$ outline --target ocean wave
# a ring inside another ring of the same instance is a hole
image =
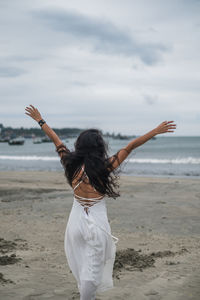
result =
[[[42,156],[32,155],[34,156],[12,156],[4,155],[0,155],[0,159],[3,160],[28,160],[28,161],[32,160],[36,161],[40,160],[45,161],[55,161],[59,160],[59,157]]]
[[[132,158],[128,159],[129,162],[134,163],[141,163],[146,164],[144,163],[151,164],[200,164],[200,158],[188,157],[187,158],[183,158],[167,159],[163,159],[145,158],[146,159],[140,158],[135,158],[137,159]]]
[[[200,164],[200,158],[188,157],[184,158],[164,159],[144,158],[134,158],[126,159],[125,161],[133,163],[144,164]],[[0,159],[3,160],[14,160],[33,161],[57,161],[61,159],[59,157],[51,156],[40,156],[34,155],[30,156],[24,156],[0,155]]]

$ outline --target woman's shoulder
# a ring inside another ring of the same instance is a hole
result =
[[[70,153],[70,151],[66,146],[64,143],[62,143],[56,146],[56,150],[55,150],[59,155],[62,159],[63,155]]]
[[[62,143],[56,146],[56,151],[59,152],[62,150],[65,151],[69,151],[69,150],[63,142]]]

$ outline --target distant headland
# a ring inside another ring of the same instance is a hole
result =
[[[0,142],[7,142],[11,139],[18,138],[16,137],[31,138],[41,138],[46,136],[42,129],[40,128],[26,128],[22,127],[18,128],[8,127],[4,127],[3,124],[0,124]],[[78,137],[79,134],[87,128],[52,128],[59,136],[61,139],[74,138]],[[110,133],[108,132],[104,133],[100,130],[103,136],[106,137],[116,139],[130,139],[136,137],[135,135],[123,135],[119,133],[115,134],[116,133]]]

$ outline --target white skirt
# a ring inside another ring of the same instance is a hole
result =
[[[88,215],[82,205],[74,198],[74,200],[67,224],[65,233],[64,248],[68,264],[77,282],[77,286],[80,293],[81,289],[81,282],[87,280],[93,283],[96,288],[96,292],[103,292],[114,287],[112,275],[116,252],[116,243],[118,242],[118,238],[114,237],[111,233],[110,223],[108,222],[106,205],[104,197],[101,201],[88,208]]]

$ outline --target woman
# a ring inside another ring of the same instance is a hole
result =
[[[107,152],[108,146],[104,141],[101,132],[96,129],[91,129],[81,132],[74,145],[75,151],[70,152],[51,128],[46,124],[37,108],[32,105],[25,108],[26,114],[36,120],[46,134],[54,143],[64,169],[67,180],[71,187],[75,190],[73,205],[69,217],[65,232],[64,247],[69,266],[76,280],[80,294],[80,300],[94,300],[97,292],[102,292],[114,287],[113,284],[112,274],[116,251],[116,244],[118,239],[111,234],[111,229],[108,220],[105,200],[105,196],[115,198],[121,195],[114,189],[119,186],[117,182],[116,170],[131,152],[135,148],[143,144],[153,137],[158,134],[169,132],[173,132],[176,127],[172,120],[163,122],[157,127],[143,136],[139,137],[128,143],[126,147],[119,150],[115,155],[108,157]]]

